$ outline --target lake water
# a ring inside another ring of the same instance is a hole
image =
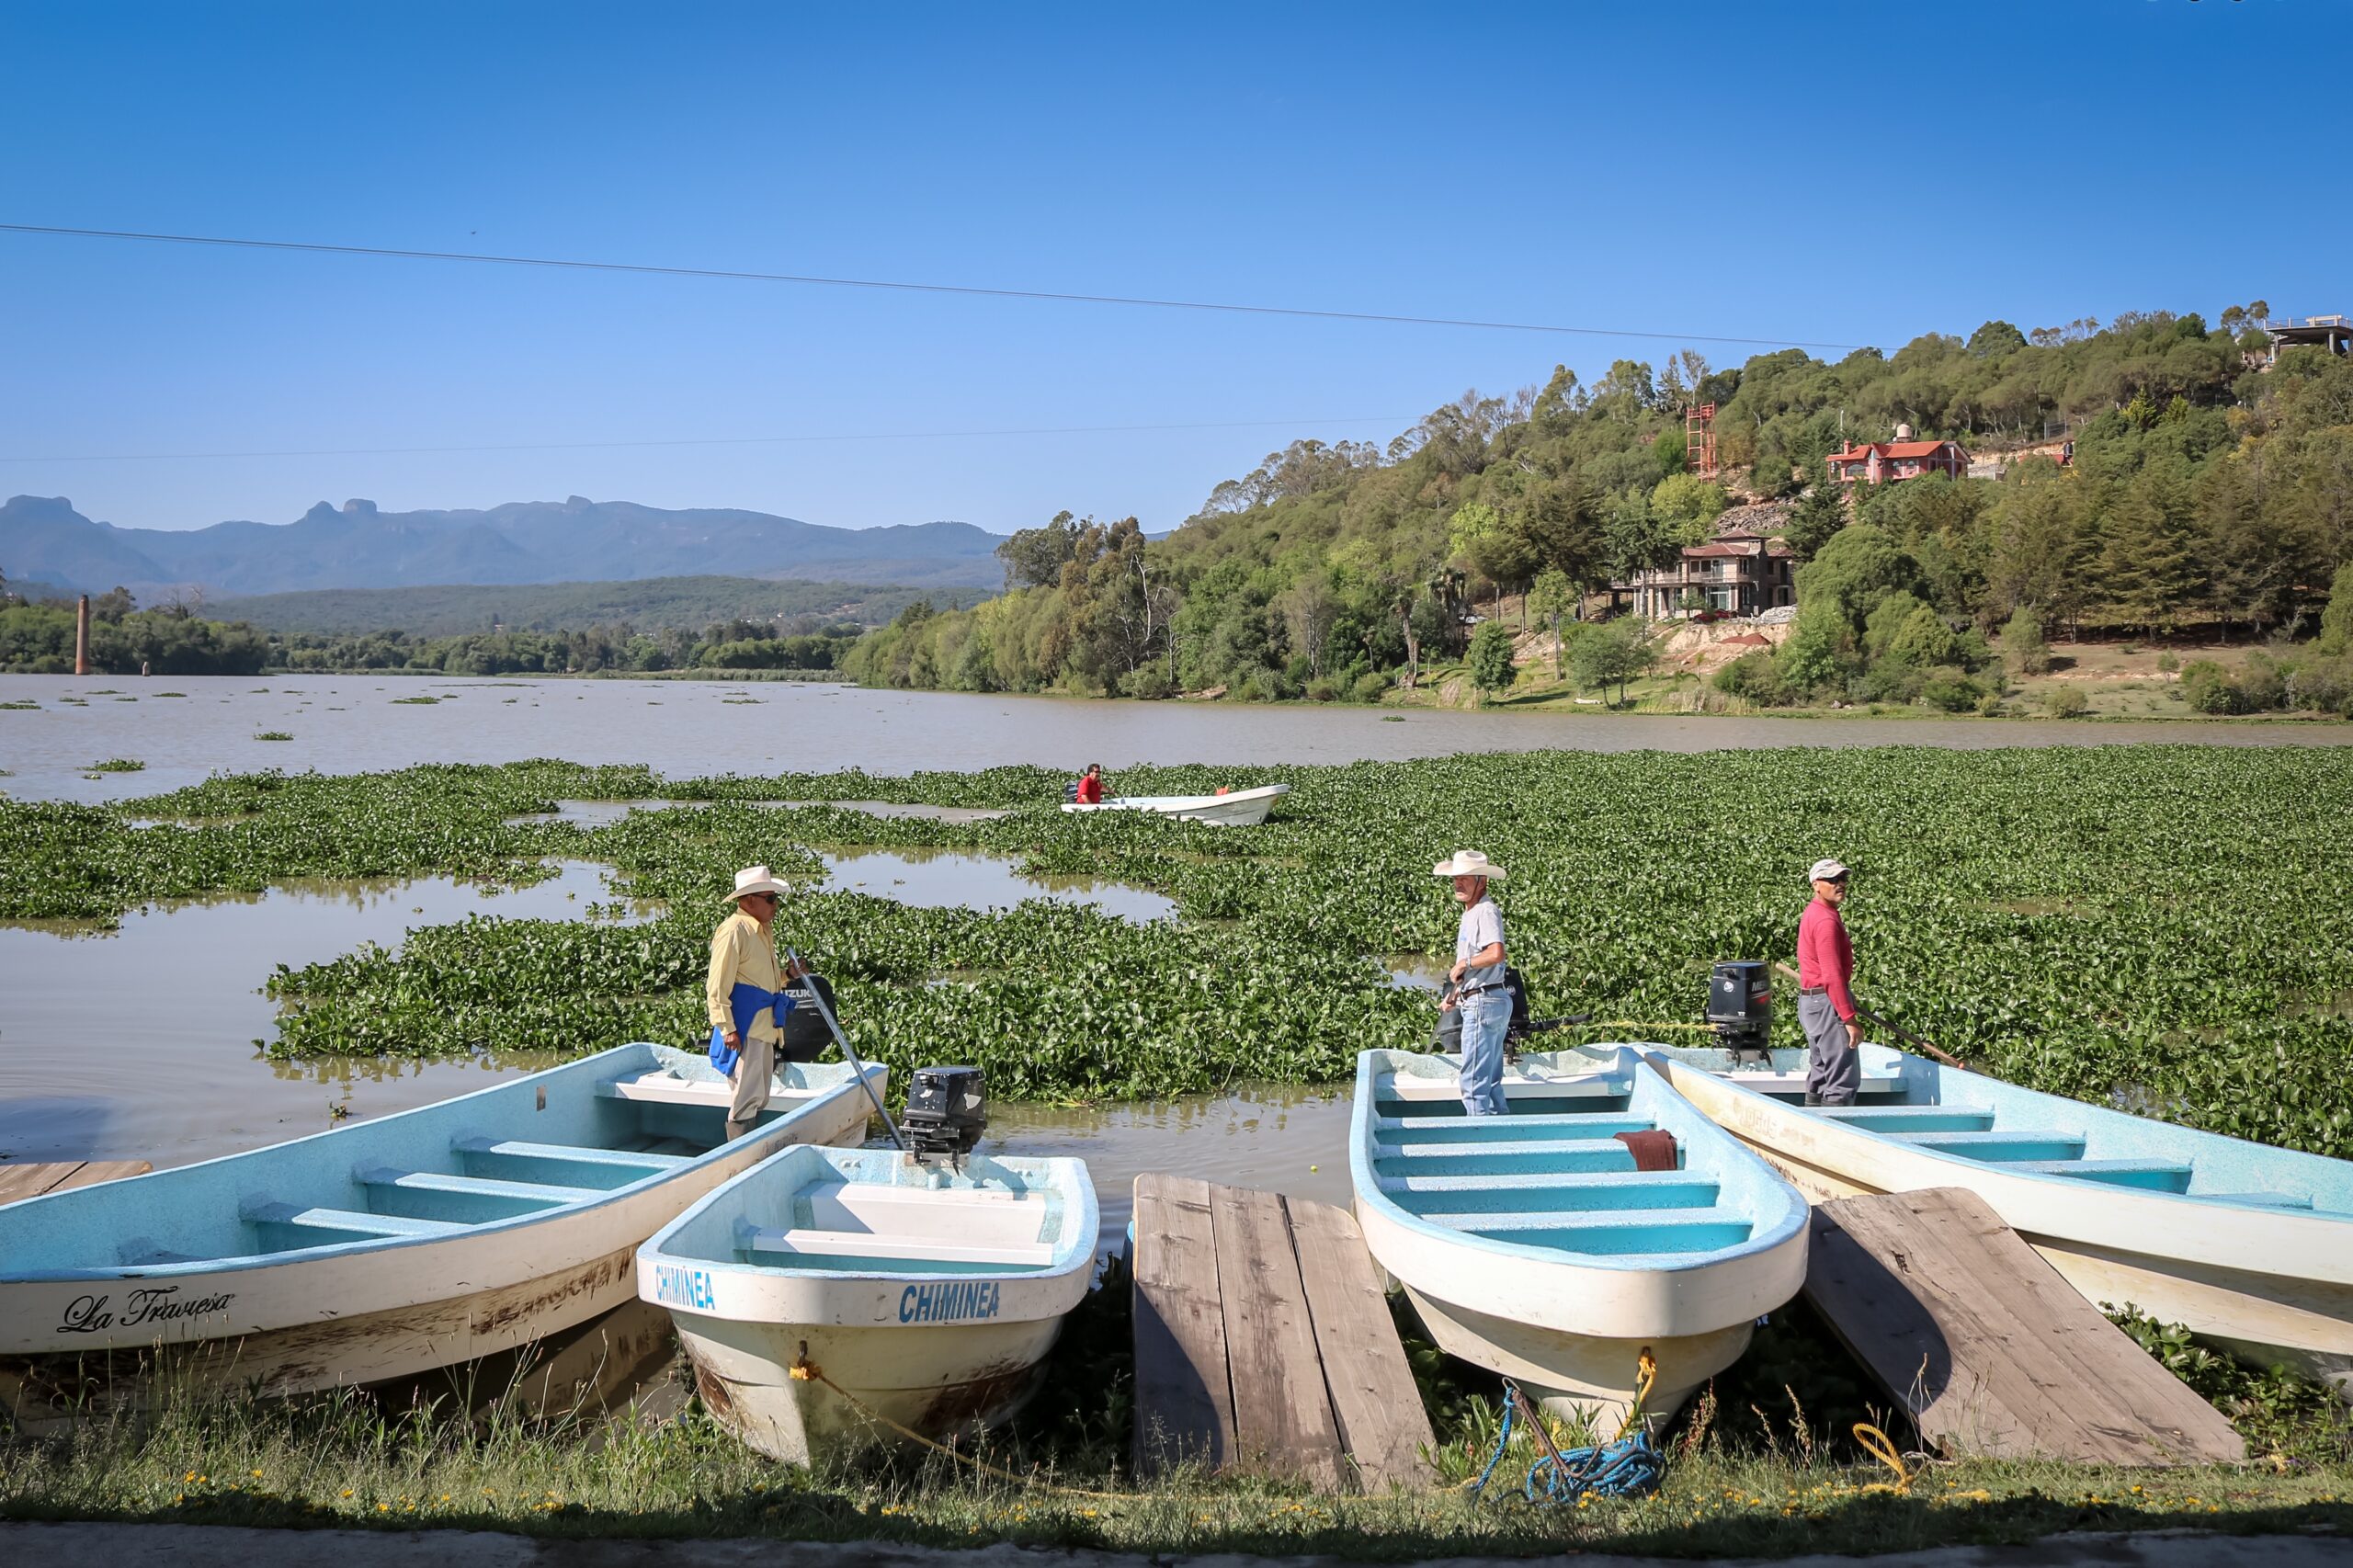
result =
[[[1790,745],[1928,744],[1971,748],[2161,742],[2245,745],[2353,744],[2353,723],[2231,724],[1744,718],[1405,710],[1348,706],[1152,703],[875,690],[816,684],[601,680],[430,680],[396,676],[84,678],[0,675],[0,703],[37,702],[36,710],[0,710],[0,788],[22,798],[118,799],[174,790],[222,770],[376,771],[431,761],[494,763],[550,756],[583,763],[644,763],[666,777],[861,767],[879,776],[1032,762],[1063,767],[1198,762],[1247,765],[1339,762],[1540,749],[1700,751]],[[144,772],[85,777],[90,764],[121,756],[144,762]]]
[[[1970,747],[2151,741],[2225,744],[2347,744],[2353,725],[2170,725],[1546,715],[1110,702],[890,692],[811,685],[622,681],[441,681],[362,676],[221,680],[0,676],[0,701],[38,704],[0,713],[0,789],[25,798],[101,800],[159,793],[228,769],[379,770],[426,760],[492,763],[535,757],[648,764],[665,776],[860,767],[877,775],[1032,762],[1062,767],[1198,761],[1249,766],[1558,748],[1697,750],[1804,744],[1920,744]],[[434,878],[388,884],[309,885],[134,913],[111,935],[0,927],[0,1158],[143,1157],[171,1166],[330,1127],[335,1107],[359,1119],[442,1099],[545,1061],[271,1062],[259,1050],[277,1016],[258,989],[277,964],[302,965],[474,913],[562,919],[611,900],[597,867],[572,864],[540,887],[500,892]],[[1112,1236],[1124,1225],[1134,1175],[1175,1166],[1213,1179],[1345,1202],[1347,1099],[1339,1093],[1265,1087],[1201,1099],[1085,1108],[998,1106],[994,1136],[1009,1147],[1088,1159]],[[916,904],[986,907],[1040,896],[1082,899],[1124,919],[1166,918],[1169,902],[1139,888],[1021,880],[1003,859],[948,852],[830,855],[834,883]],[[629,803],[571,802],[564,815],[608,821]],[[1430,983],[1427,967],[1398,954],[1392,968],[1400,983]],[[142,760],[143,772],[89,775],[89,765],[116,756]]]

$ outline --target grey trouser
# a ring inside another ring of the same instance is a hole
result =
[[[729,1141],[747,1134],[769,1102],[776,1041],[772,1039],[747,1035],[738,1040],[739,1059],[733,1078],[734,1091],[726,1122],[726,1134]]]
[[[1827,1105],[1852,1105],[1860,1086],[1860,1057],[1849,1040],[1846,1025],[1838,1017],[1831,997],[1826,994],[1801,994],[1798,1001],[1799,1017],[1809,1045],[1806,1090],[1809,1096]]]

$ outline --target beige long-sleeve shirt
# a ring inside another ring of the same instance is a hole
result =
[[[744,983],[773,993],[783,989],[781,967],[771,937],[756,918],[739,909],[725,919],[714,932],[706,991],[710,1023],[723,1029],[733,1028],[732,996],[733,985]],[[782,1038],[772,1013],[765,1010],[756,1017],[750,1029],[751,1038],[775,1040]]]

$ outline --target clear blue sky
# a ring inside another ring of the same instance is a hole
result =
[[[2002,316],[2025,328],[2138,307],[2206,311],[2260,296],[2282,312],[2353,309],[2342,158],[2353,116],[2321,74],[2351,12],[2335,0],[2035,0],[1963,5],[1547,4],[1520,7],[529,5],[15,2],[1,6],[0,222],[519,254],[1881,345]],[[69,494],[86,514],[129,526],[289,520],[316,500],[454,507],[565,495],[756,507],[844,527],[959,517],[1003,532],[1068,508],[1171,527],[1223,479],[1294,437],[1381,438],[1468,386],[1506,392],[1566,361],[1589,379],[1621,354],[1659,360],[1676,345],[0,235],[0,457],[234,452],[1267,422],[1264,427],[584,450],[0,463],[0,494]],[[1719,364],[1756,350],[1697,344]]]

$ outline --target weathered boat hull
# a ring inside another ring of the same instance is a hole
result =
[[[1938,1187],[1964,1187],[1976,1193],[2091,1303],[2135,1309],[2164,1323],[2178,1324],[2257,1367],[2281,1366],[2329,1383],[2353,1401],[2353,1214],[2227,1202],[2199,1195],[2103,1186],[1901,1144],[1754,1091],[1699,1064],[1707,1053],[1645,1047],[1683,1095],[1816,1201]],[[2278,1163],[2309,1174],[2336,1163],[2154,1122],[2143,1136],[2194,1150],[2203,1142],[2251,1171]],[[1941,1080],[1933,1064],[1903,1056],[1894,1079],[1912,1075],[1917,1095],[1935,1092]],[[2073,1125],[2122,1114],[2037,1094],[2056,1103],[2052,1119]],[[2035,1093],[1998,1084],[2004,1096]]]
[[[992,1426],[1016,1415],[1039,1387],[1046,1357],[1060,1335],[1063,1319],[925,1329],[749,1324],[676,1314],[679,1338],[693,1366],[697,1390],[717,1423],[755,1450],[781,1461],[807,1464],[833,1454],[871,1445],[900,1446],[907,1440],[890,1423],[938,1442]],[[790,1376],[795,1364],[814,1365],[833,1384]]]
[[[1196,796],[1145,796],[1115,798],[1097,804],[1065,803],[1062,808],[1066,813],[1082,814],[1101,812],[1141,812],[1215,825],[1236,826],[1256,825],[1265,823],[1276,801],[1290,790],[1285,783],[1216,795]]]
[[[150,1403],[159,1391],[238,1388],[270,1396],[401,1380],[512,1352],[577,1327],[635,1299],[635,1248],[687,1205],[790,1142],[856,1144],[863,1140],[870,1107],[854,1078],[847,1076],[745,1138],[715,1149],[655,1182],[578,1207],[408,1245],[345,1247],[120,1271],[115,1278],[0,1278],[0,1398],[22,1423],[54,1420]],[[165,1171],[118,1185],[170,1181],[181,1172]],[[17,1210],[80,1195],[72,1193],[28,1200]]]
[[[814,1463],[868,1446],[948,1440],[1007,1420],[1034,1393],[1064,1320],[1089,1287],[1100,1213],[1081,1162],[969,1156],[951,1170],[877,1149],[847,1153],[794,1147],[724,1185],[640,1249],[640,1292],[670,1311],[705,1404],[720,1425],[757,1451],[786,1462]]]
[[[1756,1318],[1793,1298],[1803,1281],[1807,1240],[1801,1197],[1685,1103],[1633,1055],[1523,1056],[1505,1086],[1512,1116],[1448,1121],[1437,1093],[1453,1068],[1442,1059],[1377,1051],[1360,1057],[1352,1165],[1359,1224],[1373,1257],[1404,1287],[1442,1350],[1517,1381],[1554,1413],[1581,1417],[1605,1437],[1625,1423],[1642,1389],[1644,1357],[1656,1368],[1640,1412],[1654,1429],[1747,1347]],[[1640,1172],[1608,1129],[1672,1132],[1681,1164],[1672,1171]]]

